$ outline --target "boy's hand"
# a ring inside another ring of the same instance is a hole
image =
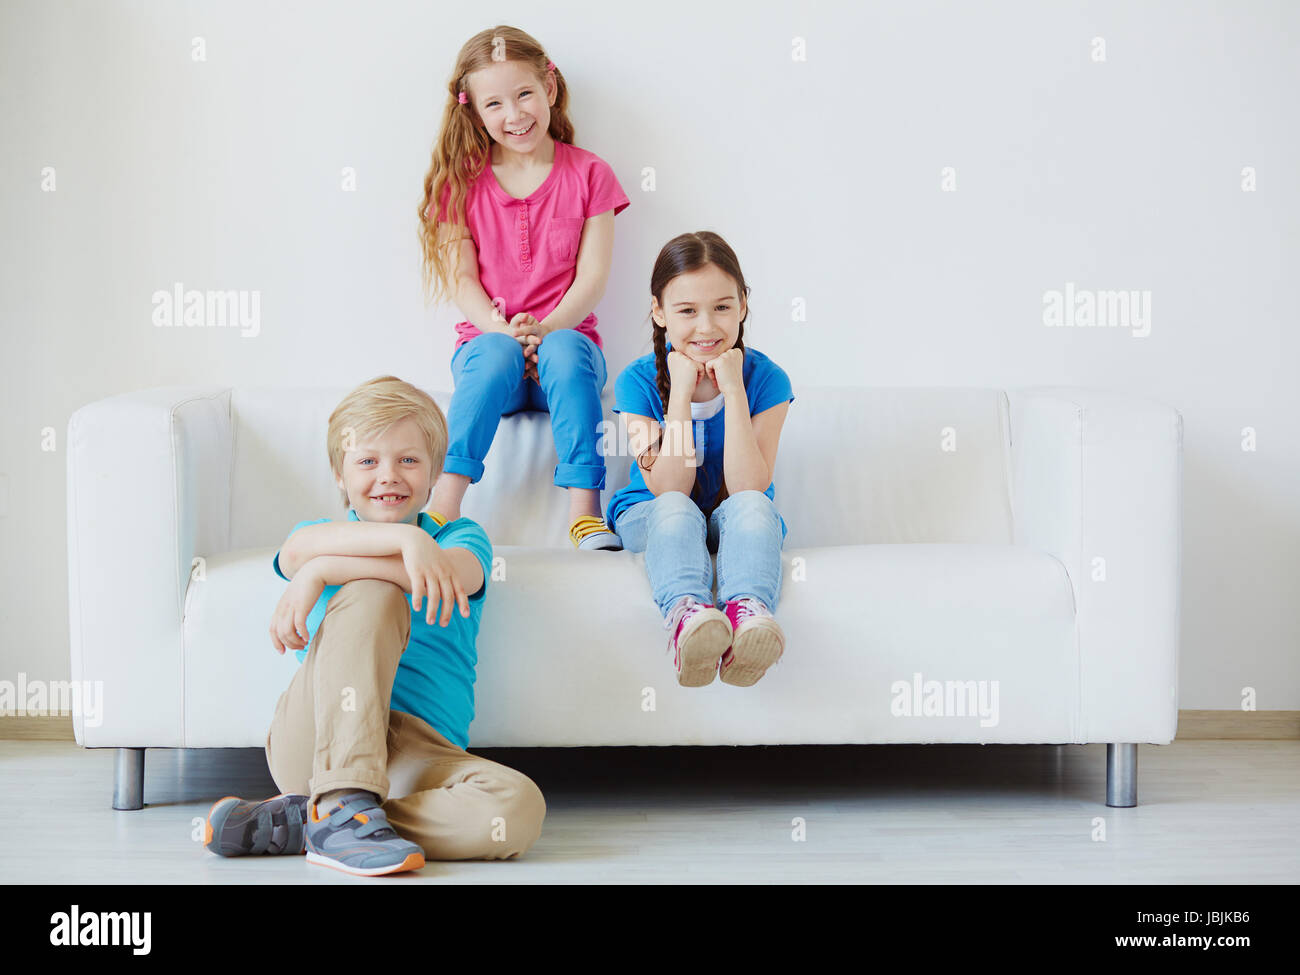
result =
[[[442,548],[422,529],[413,526],[415,530],[404,539],[401,553],[406,571],[411,583],[411,599],[413,611],[419,612],[422,598],[427,597],[426,622],[432,626],[434,612],[440,597],[442,610],[438,625],[446,627],[450,621],[453,602],[459,606],[462,616],[468,618],[470,614],[467,595],[454,574],[452,563]]]
[[[281,655],[288,649],[303,649],[308,642],[307,618],[325,587],[324,580],[309,562],[298,570],[288,584],[273,614],[270,626],[270,633],[274,646]]]
[[[718,387],[719,391],[726,395],[744,391],[743,374],[743,351],[733,347],[720,355],[705,362],[705,369]]]

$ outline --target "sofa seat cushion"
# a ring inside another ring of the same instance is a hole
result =
[[[641,553],[591,553],[498,547],[499,571],[480,633],[477,716],[469,732],[473,745],[637,745],[862,742],[1072,742],[1077,720],[1078,661],[1073,590],[1063,564],[1049,555],[1009,545],[906,544],[787,549],[777,618],[786,633],[786,656],[755,686],[743,689],[718,682],[701,689],[677,686],[661,618],[653,603]],[[923,706],[927,681],[950,682],[983,681],[989,703],[997,681],[996,724],[969,713],[905,716],[898,682],[914,685],[919,672]]]
[[[717,682],[701,690],[678,687],[640,554],[499,546],[480,637],[473,746],[630,745],[857,742],[1067,742],[1076,740],[1078,664],[1072,584],[1061,563],[1049,555],[1014,546],[911,544],[843,546],[787,550],[778,618],[787,636],[786,655],[757,686],[742,689]],[[277,655],[266,629],[284,585],[270,573],[272,550],[256,549],[211,558],[187,592],[184,627],[186,747],[262,746],[276,701],[298,665],[291,654]]]

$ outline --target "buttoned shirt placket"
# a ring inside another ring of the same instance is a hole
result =
[[[529,229],[528,231],[529,222],[528,207],[527,203],[520,203],[517,209],[519,233],[519,252],[522,271],[528,272],[532,270],[532,256]]]

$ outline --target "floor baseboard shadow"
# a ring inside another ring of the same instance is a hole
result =
[[[1300,711],[1242,711],[1226,710],[1181,710],[1175,740],[1300,740]],[[71,714],[0,714],[0,740],[75,740]]]

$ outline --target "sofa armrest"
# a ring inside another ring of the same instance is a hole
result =
[[[1182,417],[1174,408],[1122,394],[1089,389],[1040,387],[1007,391],[1011,407],[1012,503],[1016,543],[1052,554],[1065,565],[1074,590],[1077,623],[1079,695],[1074,723],[1080,742],[1171,742],[1177,728],[1182,496]]]
[[[71,671],[73,685],[101,687],[99,715],[73,714],[76,742],[89,747],[183,746],[184,687],[181,626],[194,555],[218,553],[228,548],[232,451],[231,389],[218,387],[166,387],[119,395],[85,405],[70,417],[67,435],[68,558]]]

